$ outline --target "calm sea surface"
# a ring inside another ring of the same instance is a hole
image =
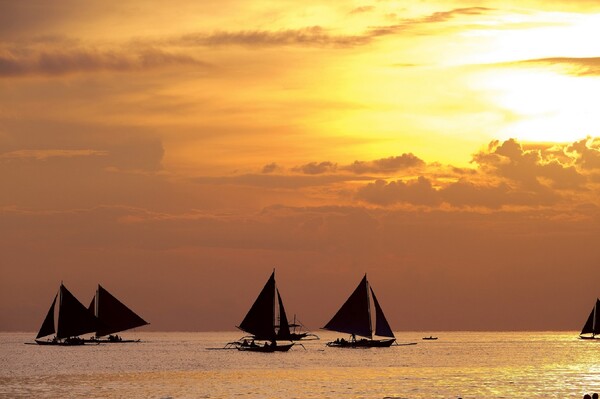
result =
[[[77,347],[45,347],[22,344],[33,339],[34,333],[0,333],[0,397],[9,398],[381,398],[582,398],[584,393],[600,392],[600,342],[588,342],[576,339],[577,332],[535,332],[520,333],[438,332],[439,341],[422,341],[423,332],[402,332],[397,334],[399,342],[418,342],[418,345],[367,349],[326,348],[325,341],[342,335],[326,332],[321,334],[321,340],[306,342],[286,353],[251,353],[234,350],[209,350],[241,337],[237,332],[209,333],[147,333],[135,332],[123,335],[130,338],[140,338],[145,342],[134,344],[120,344]]]

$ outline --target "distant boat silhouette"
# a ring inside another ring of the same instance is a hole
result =
[[[35,342],[40,345],[61,345],[65,346],[78,345],[82,345],[89,341],[79,338],[80,335],[96,331],[97,323],[96,317],[88,312],[84,305],[76,299],[66,287],[61,283],[59,290],[54,299],[38,333],[36,337]],[[55,306],[58,299],[58,320],[55,326]],[[42,340],[40,339],[51,335],[55,334],[52,340]]]
[[[597,298],[596,302],[589,316],[580,333],[580,339],[600,339],[595,336],[600,335],[600,299]],[[583,335],[585,334],[592,334],[589,336]]]
[[[294,345],[293,340],[301,338],[292,335],[280,294],[275,282],[275,270],[270,277],[238,328],[252,335],[227,345],[232,345],[243,351],[272,352],[278,352],[287,351]],[[289,341],[290,343],[282,344],[278,344],[277,341]],[[278,310],[279,322],[277,322],[276,307]],[[254,341],[264,341],[264,344],[258,344]]]
[[[430,336],[428,337],[423,337],[422,340],[436,340],[439,338],[437,337]]]
[[[390,347],[395,341],[395,336],[378,302],[373,290],[369,285],[366,274],[363,278],[355,290],[334,316],[322,329],[351,334],[350,340],[340,339],[327,343],[327,346],[334,347]],[[373,327],[371,312],[370,297],[372,298],[375,310],[375,331]],[[389,339],[374,339],[374,336],[386,337]],[[356,339],[356,336],[365,337],[361,339]]]
[[[87,310],[96,317],[98,321],[94,341],[104,343],[112,343],[139,342],[139,340],[124,340],[115,333],[150,324],[143,319],[121,302],[99,284],[96,293]],[[109,335],[107,339],[100,339],[100,337]]]

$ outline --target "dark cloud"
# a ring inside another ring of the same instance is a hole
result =
[[[487,151],[476,154],[474,159],[486,173],[509,179],[517,183],[524,189],[534,191],[543,190],[545,184],[543,180],[548,180],[551,187],[561,189],[580,189],[586,181],[586,177],[579,173],[573,165],[564,165],[555,160],[545,160],[541,151],[537,150],[524,150],[516,140],[511,139],[502,143],[495,141],[491,143]]]
[[[413,154],[411,153],[406,153],[399,156],[394,156],[371,161],[356,161],[349,165],[341,167],[341,169],[347,170],[357,174],[372,173],[390,173],[412,168],[425,166],[425,162]]]
[[[0,54],[0,77],[4,77],[28,75],[63,75],[73,73],[105,71],[134,71],[158,68],[173,65],[192,65],[208,69],[212,66],[185,54],[172,53],[154,49],[137,52],[123,50],[105,51],[89,49],[62,50],[51,51],[47,50],[38,51],[34,50],[26,51],[6,51]]]
[[[357,195],[358,199],[371,203],[381,205],[391,205],[397,203],[408,203],[416,205],[424,205],[433,206],[441,204],[441,198],[438,192],[432,185],[431,181],[421,175],[417,180],[406,182],[400,180],[389,182],[382,180],[378,180],[365,186],[358,190]]]
[[[262,173],[267,174],[275,172],[282,169],[281,168],[278,164],[277,164],[273,162],[264,166],[262,169]]]
[[[351,180],[361,180],[365,181],[374,179],[369,176],[359,177],[337,174],[339,175],[295,175],[273,174],[244,174],[242,175],[211,177],[198,177],[194,179],[194,182],[201,184],[228,185],[236,185],[258,187],[268,188],[297,189],[307,187],[325,186],[336,183],[345,182]]]
[[[445,173],[435,172],[435,165],[429,165],[421,170],[422,175],[417,179],[400,179],[393,181],[377,180],[357,189],[356,198],[362,201],[383,206],[398,204],[409,204],[425,206],[438,206],[444,203],[459,208],[466,207],[482,207],[492,209],[498,209],[504,206],[517,206],[534,207],[564,204],[575,196],[580,195],[593,193],[594,189],[589,183],[594,181],[594,176],[583,172],[584,169],[593,170],[600,167],[600,146],[594,146],[594,141],[590,139],[556,148],[542,147],[526,149],[513,138],[504,142],[494,141],[486,149],[474,155],[474,162],[479,166],[475,169],[458,169],[450,166]],[[590,199],[579,199],[584,202]]]
[[[184,35],[169,41],[170,44],[186,46],[222,46],[235,45],[255,47],[290,46],[342,47],[340,48],[358,46],[368,44],[372,39],[372,34],[360,35],[336,35],[332,34],[325,28],[317,26],[298,29],[287,29],[276,31],[259,30],[249,31],[239,31],[229,32],[225,31],[210,33],[196,33]]]
[[[277,31],[259,30],[237,31],[224,31],[209,33],[194,33],[185,35],[169,40],[169,44],[188,46],[219,46],[236,45],[254,47],[295,46],[346,48],[368,45],[375,39],[379,37],[398,34],[410,29],[429,24],[436,24],[449,21],[457,17],[468,15],[479,15],[495,11],[494,9],[482,7],[473,7],[469,8],[459,8],[447,11],[437,12],[423,17],[411,19],[402,19],[398,24],[370,27],[360,34],[354,35],[338,35],[323,27],[319,26],[306,27],[297,29],[284,29]],[[374,7],[366,6],[354,9],[351,13],[363,13],[373,11]]]
[[[376,9],[375,8],[374,6],[359,6],[350,11],[350,14],[358,14],[367,13],[372,11]]]
[[[470,7],[466,8],[459,8],[453,9],[448,11],[436,12],[417,20],[411,21],[414,23],[434,23],[445,22],[454,18],[466,15],[480,15],[489,13],[495,11],[495,9],[488,8],[484,7]]]
[[[568,147],[568,151],[576,153],[576,163],[586,170],[600,170],[600,138],[593,139],[589,138],[574,143]]]
[[[459,8],[446,11],[435,12],[431,14],[422,17],[409,19],[400,19],[398,24],[374,27],[368,31],[371,36],[375,37],[399,34],[413,28],[424,27],[428,25],[446,22],[461,16],[480,15],[496,11],[495,9],[480,7],[470,7],[468,8]],[[395,19],[395,15],[391,17]]]
[[[335,172],[337,168],[337,164],[328,161],[324,161],[319,163],[313,162],[300,166],[296,167],[291,170],[299,172],[306,174],[313,175],[327,173],[331,173]]]
[[[568,73],[578,76],[593,76],[600,75],[600,57],[583,57],[579,58],[575,57],[555,57],[551,58],[547,58],[524,60],[512,64],[533,64],[566,67]]]
[[[398,204],[409,204],[420,206],[434,207],[445,203],[458,208],[471,207],[478,207],[494,209],[499,209],[505,206],[527,206],[534,207],[555,204],[560,197],[555,193],[549,190],[539,190],[535,192],[522,191],[514,189],[505,183],[494,185],[477,184],[463,180],[447,185],[442,188],[435,188],[428,178],[421,176],[415,180],[404,181],[400,180],[388,182],[380,180],[368,184],[357,191],[357,199],[370,203],[383,206]]]
[[[4,165],[26,162],[44,162],[47,167],[51,163],[75,162],[80,164],[80,168],[87,169],[112,168],[125,170],[159,171],[162,167],[164,148],[162,142],[151,129],[128,126],[60,122],[31,118],[27,120],[0,120],[0,129],[3,130],[4,140],[0,141],[0,159]]]

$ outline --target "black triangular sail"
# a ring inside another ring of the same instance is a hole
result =
[[[60,293],[59,314],[58,319],[57,338],[60,339],[77,336],[96,331],[97,324],[94,315],[90,314],[84,305],[80,302],[67,290],[65,286],[61,284]]]
[[[323,328],[329,330],[357,335],[370,338],[372,337],[372,327],[371,325],[367,283],[366,274],[355,290],[334,316]]]
[[[287,318],[282,300],[278,289],[276,289],[279,306],[279,329],[277,333],[277,340],[292,340],[290,332],[290,327]]]
[[[238,328],[253,335],[255,339],[264,340],[271,340],[275,339],[275,330],[274,326],[275,316],[275,280],[274,271],[257,298]]]
[[[57,300],[58,294],[56,294],[49,310],[37,335],[36,338],[37,339],[50,335],[54,334],[55,332],[54,316],[55,310],[55,305]]]
[[[599,316],[598,312],[600,308],[600,299],[597,299],[596,303],[589,316],[585,324],[584,325],[580,334],[591,334],[595,335],[600,334],[600,324],[598,321]]]
[[[389,324],[386,319],[372,288],[370,286],[371,293],[373,300],[375,308],[376,320],[375,319],[376,324],[375,335],[385,337],[396,338]]]
[[[96,332],[96,336],[103,336],[149,324],[143,319],[116,298],[100,285],[98,285],[97,295],[90,305],[89,309],[95,312],[98,319],[98,328]]]

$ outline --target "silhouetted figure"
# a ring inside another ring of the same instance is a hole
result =
[[[598,393],[593,393],[592,398],[593,399],[598,399],[599,397]]]
[[[585,394],[583,398],[584,399],[592,399],[590,395],[589,394]]]

